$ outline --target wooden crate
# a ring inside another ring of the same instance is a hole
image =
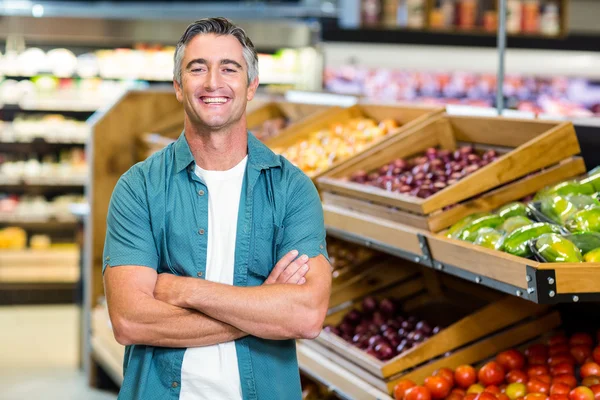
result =
[[[581,152],[572,123],[532,120],[522,120],[499,117],[479,117],[451,116],[444,114],[430,119],[424,124],[410,130],[404,134],[395,136],[331,169],[317,180],[321,192],[331,192],[399,209],[422,216],[474,197],[500,186],[514,181],[531,173],[556,164]],[[468,176],[425,199],[391,192],[378,188],[348,181],[348,177],[359,170],[372,171],[396,159],[422,154],[427,148],[434,147],[451,150],[455,150],[460,144],[469,144],[480,150],[496,149],[501,155],[498,159]],[[580,161],[575,161],[566,170],[578,171],[581,165]],[[557,175],[561,175],[565,170],[561,168]]]
[[[450,276],[446,276],[441,279],[432,271],[428,271],[429,275],[408,275],[397,284],[387,289],[375,292],[377,298],[392,297],[403,299],[404,311],[420,316],[434,324],[446,326],[442,331],[425,342],[388,361],[381,361],[369,355],[364,351],[350,344],[331,332],[323,331],[315,341],[319,345],[344,360],[344,364],[355,371],[362,370],[370,373],[370,381],[377,383],[375,387],[393,389],[389,382],[424,364],[451,351],[455,352],[464,347],[487,338],[516,324],[544,313],[548,308],[511,296],[505,296],[497,292],[484,291]],[[350,309],[360,309],[362,296],[345,303],[345,307],[337,307],[326,317],[325,325],[339,324]]]
[[[427,215],[413,213],[396,208],[358,198],[343,195],[336,192],[325,191],[321,193],[323,202],[329,204],[398,222],[434,232],[438,232],[449,227],[463,218],[474,213],[491,211],[503,205],[513,201],[517,201],[540,190],[545,187],[570,179],[585,172],[585,165],[582,157],[570,157],[562,162],[510,183],[458,204],[446,210],[439,210]]]
[[[247,112],[247,124],[248,130],[252,131],[262,126],[262,124],[268,120],[276,118],[283,118],[288,121],[288,126],[282,129],[278,134],[283,134],[290,125],[303,119],[309,117],[313,117],[317,118],[331,108],[331,106],[289,102],[281,101],[276,102],[270,102],[252,110]]]
[[[308,118],[288,128],[285,133],[265,141],[266,146],[278,151],[300,143],[308,138],[315,132],[329,128],[333,123],[342,123],[353,118],[369,118],[379,121],[386,119],[392,119],[399,123],[400,127],[384,137],[371,143],[366,149],[387,142],[392,138],[425,124],[431,117],[442,113],[444,108],[409,105],[394,105],[360,104],[345,108],[333,107],[324,114],[320,114],[318,118]],[[340,165],[344,160],[334,162],[327,170],[315,174],[307,173],[311,178],[316,179],[327,171]]]

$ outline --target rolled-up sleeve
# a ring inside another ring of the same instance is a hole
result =
[[[283,221],[283,239],[277,250],[277,260],[281,259],[286,253],[292,250],[298,250],[299,254],[305,254],[311,258],[315,257],[321,254],[328,259],[326,243],[326,233],[324,223],[323,208],[317,191],[311,180],[304,174],[299,172],[292,180],[288,188],[287,197],[287,205],[286,214]]]
[[[130,170],[119,179],[111,197],[107,219],[107,226],[103,258],[103,274],[107,266],[133,265],[150,267],[156,270],[158,266],[159,258],[152,233],[149,209],[143,179],[140,174]]]

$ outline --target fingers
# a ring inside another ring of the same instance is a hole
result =
[[[292,250],[282,257],[277,263],[271,272],[265,283],[273,283],[277,281],[281,274],[292,261],[296,258],[298,254],[298,250]]]
[[[295,284],[302,284],[301,282],[303,279],[305,283],[306,281],[305,276],[307,272],[308,272],[310,268],[308,264],[304,264],[284,283]]]
[[[303,255],[298,258],[288,265],[285,269],[280,275],[276,281],[276,283],[288,283],[291,277],[295,275],[308,261],[308,255]],[[304,272],[303,276],[307,272]]]
[[[303,284],[307,282],[306,281],[305,277],[302,277],[298,282],[298,283],[296,284],[301,285]]]

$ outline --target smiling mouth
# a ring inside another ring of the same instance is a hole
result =
[[[223,97],[201,97],[201,100],[206,104],[214,104],[216,105],[223,104],[229,101],[229,98]]]

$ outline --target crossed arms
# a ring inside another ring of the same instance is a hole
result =
[[[306,260],[290,252],[279,261],[263,285],[256,287],[239,287],[216,283],[201,279],[162,274],[158,275],[154,269],[141,266],[123,266],[106,268],[104,278],[109,312],[116,340],[123,345],[137,344],[170,347],[200,347],[234,340],[249,334],[267,339],[315,338],[319,334],[327,310],[331,284],[331,271],[329,263],[322,255]],[[301,269],[305,263],[309,268]]]

